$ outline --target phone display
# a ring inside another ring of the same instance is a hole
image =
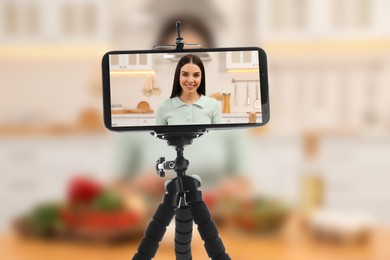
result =
[[[102,61],[103,91],[104,121],[107,128],[116,131],[160,131],[167,130],[172,131],[204,129],[213,129],[254,127],[266,124],[269,119],[269,112],[267,66],[265,51],[256,47],[245,48],[228,48],[173,50],[112,51],[105,54]]]

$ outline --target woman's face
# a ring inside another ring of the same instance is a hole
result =
[[[191,93],[196,92],[201,82],[202,77],[201,73],[201,69],[196,64],[190,63],[188,63],[181,67],[180,74],[180,84],[183,92],[187,93]]]

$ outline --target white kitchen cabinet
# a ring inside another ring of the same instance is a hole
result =
[[[114,178],[112,166],[113,167],[114,136],[108,135],[82,135],[78,136],[49,137],[35,138],[28,137],[12,138],[0,138],[0,205],[2,205],[0,212],[0,232],[9,228],[13,219],[30,210],[39,203],[58,201],[63,201],[66,195],[68,182],[72,176],[81,175],[87,175],[102,181],[107,181]]]
[[[225,123],[237,123],[237,118],[235,117],[228,117],[224,116],[226,117],[222,117],[222,122]]]
[[[137,118],[127,117],[114,117],[113,115],[112,120],[112,125],[113,127],[128,126],[134,126],[138,125],[138,120]]]
[[[257,69],[259,65],[258,56],[257,52],[255,51],[242,51],[238,52],[227,52],[226,55],[226,68],[229,69]]]
[[[149,118],[142,117],[138,118],[138,125],[142,126],[146,126],[155,125],[155,118]]]
[[[118,114],[112,116],[112,126],[120,127],[123,126],[146,126],[155,125],[155,115],[153,114],[144,115],[142,114]]]
[[[390,182],[388,155],[390,152],[390,140],[388,137],[384,138],[372,138],[360,136],[356,138],[352,137],[331,137],[325,138],[322,142],[321,150],[322,160],[322,172],[326,189],[324,196],[324,202],[326,207],[346,210],[353,212],[362,212],[370,215],[382,223],[389,224],[390,208],[384,205],[389,205],[390,201],[390,194],[388,186]]]
[[[108,41],[109,31],[109,15],[107,11],[109,2],[106,0],[61,0],[49,1],[31,0],[27,1],[23,0],[13,0],[11,1],[0,1],[0,10],[4,11],[4,15],[0,15],[0,24],[5,25],[0,27],[0,36],[5,44],[11,44],[16,42],[20,42],[24,44],[35,43],[46,41],[53,44],[74,43],[102,43]]]
[[[390,29],[386,22],[380,22],[386,20],[389,7],[385,7],[387,3],[385,0],[362,0],[358,1],[352,0],[336,1],[338,0],[326,1],[276,0],[268,0],[266,1],[257,1],[256,12],[257,16],[258,32],[261,32],[261,38],[271,42],[284,43],[294,41],[301,41],[307,43],[312,40],[314,45],[317,38],[330,39],[355,39],[374,38],[383,33],[388,34]]]
[[[222,114],[222,122],[225,123],[237,123],[239,124],[244,123],[248,123],[249,119],[248,118],[248,114],[244,113],[232,113],[228,114]],[[256,121],[258,122],[256,123],[261,123],[262,121],[261,115],[257,115]]]
[[[110,66],[112,70],[151,70],[152,68],[152,56],[149,54],[124,54],[120,55],[110,55]]]
[[[277,136],[259,136],[252,140],[253,150],[252,158],[256,161],[251,165],[255,188],[268,196],[275,196],[290,202],[295,205],[300,205],[302,198],[302,178],[307,172],[309,164],[311,172],[314,168],[321,177],[324,185],[323,202],[324,208],[350,213],[367,214],[380,223],[390,225],[390,192],[388,187],[390,182],[389,168],[390,137],[381,138],[334,136],[325,137],[321,140],[319,158],[314,162],[308,163],[303,156],[301,139],[297,136],[293,137]]]

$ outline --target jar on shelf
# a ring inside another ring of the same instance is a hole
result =
[[[231,93],[223,93],[223,108],[222,112],[225,113],[229,113],[231,112],[230,107],[230,99]]]

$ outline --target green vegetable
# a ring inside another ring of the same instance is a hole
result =
[[[120,196],[116,191],[112,190],[105,190],[95,199],[94,203],[94,207],[97,209],[102,210],[108,212],[112,212],[120,210],[122,207],[122,202]]]
[[[59,213],[60,208],[58,204],[54,203],[46,203],[37,206],[31,213],[27,215],[25,221],[29,228],[34,234],[39,235],[50,235],[55,233],[63,228],[63,224],[60,218]]]

